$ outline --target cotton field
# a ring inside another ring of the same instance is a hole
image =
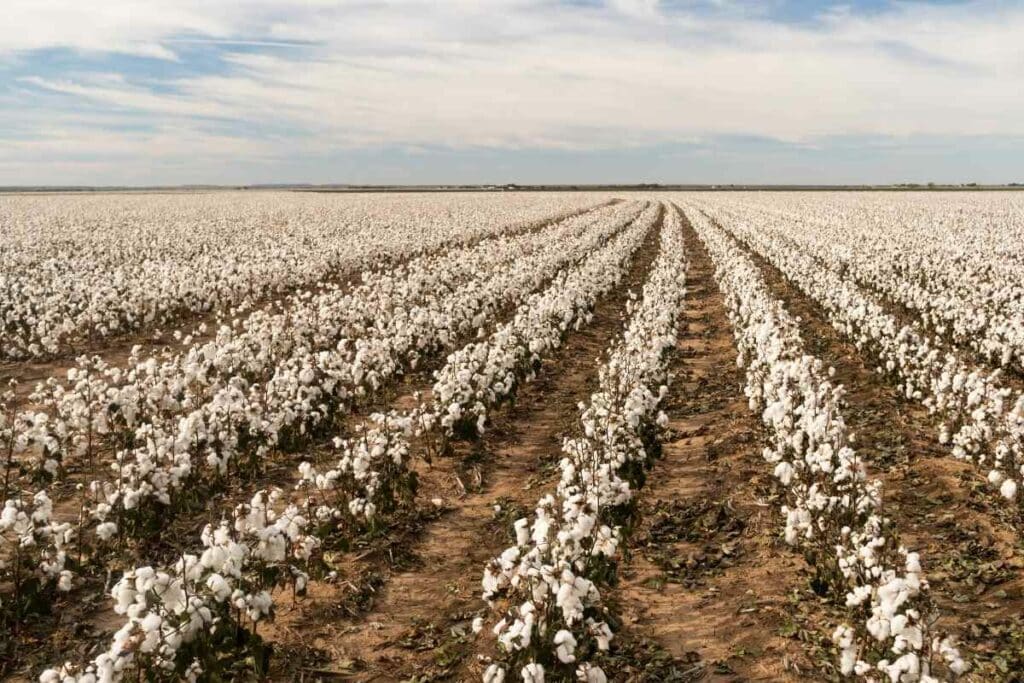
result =
[[[335,193],[248,191],[0,195],[0,675],[6,680],[57,682],[276,680],[560,682],[737,680],[1020,681],[1024,663],[1024,198],[1012,192],[577,192]]]

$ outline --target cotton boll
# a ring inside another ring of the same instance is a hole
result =
[[[106,522],[99,524],[96,528],[96,535],[103,541],[109,541],[117,532],[117,525],[112,522]]]
[[[522,546],[526,545],[530,538],[529,523],[526,518],[519,518],[514,524],[514,528],[516,535],[516,539],[517,545]]]
[[[504,683],[506,675],[505,668],[497,664],[490,664],[485,671],[483,675],[483,683]]]
[[[544,683],[545,677],[545,671],[543,665],[536,663],[529,663],[521,671],[521,675],[523,683]]]
[[[556,647],[556,655],[562,663],[571,663],[575,662],[576,658],[574,653],[577,641],[569,631],[563,630],[557,632],[553,641]]]
[[[206,582],[207,587],[211,590],[215,598],[218,602],[222,602],[228,598],[232,591],[230,584],[219,574],[214,573],[209,576]]]
[[[598,666],[587,663],[578,666],[576,673],[577,680],[581,683],[607,683],[607,678],[602,669]]]
[[[1002,484],[1000,488],[1000,494],[1009,501],[1015,499],[1017,492],[1017,483],[1011,479],[1006,479]]]
[[[783,461],[777,464],[774,471],[774,474],[784,486],[789,486],[792,480],[794,469],[790,463]]]

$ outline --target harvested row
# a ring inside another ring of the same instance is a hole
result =
[[[130,671],[183,676],[196,671],[222,671],[229,651],[262,662],[262,640],[256,636],[259,623],[273,613],[273,591],[287,588],[300,592],[307,586],[315,557],[325,538],[333,543],[338,533],[343,538],[378,523],[378,514],[395,506],[395,497],[409,491],[406,461],[410,449],[396,441],[415,421],[391,416],[385,428],[398,428],[384,445],[359,438],[342,448],[344,455],[335,470],[322,475],[299,468],[315,488],[303,510],[293,504],[276,513],[274,504],[280,493],[260,491],[249,504],[235,509],[234,521],[208,525],[202,536],[202,554],[187,554],[176,564],[158,572],[146,566],[125,574],[112,591],[120,611],[128,617],[108,650],[83,668],[67,664],[62,673],[48,671],[44,678],[70,680],[99,673],[119,678]],[[561,336],[584,320],[598,295],[616,285],[625,265],[650,228],[657,211],[652,207],[628,229],[562,276],[541,297],[531,297],[514,320],[491,336],[500,345],[509,337],[502,329],[520,330],[548,341],[548,348],[558,348]],[[541,349],[532,350],[512,370],[524,381]],[[170,600],[164,600],[165,587],[173,587]],[[239,642],[238,633],[250,634]]]
[[[951,640],[931,631],[927,582],[922,578],[919,556],[902,547],[892,521],[883,516],[881,482],[867,479],[863,461],[852,448],[844,418],[844,389],[829,382],[829,372],[818,358],[806,354],[797,323],[769,291],[758,269],[732,239],[697,210],[687,214],[716,264],[716,278],[725,295],[747,379],[746,391],[751,409],[759,411],[770,436],[764,455],[785,493],[785,541],[801,548],[815,572],[816,589],[848,608],[847,618],[833,633],[840,673],[870,680],[882,674],[893,680],[935,680],[935,676],[955,677],[967,668]]]

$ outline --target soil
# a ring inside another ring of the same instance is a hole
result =
[[[792,613],[803,609],[808,576],[802,559],[779,539],[781,519],[769,468],[760,455],[765,434],[757,416],[749,411],[743,391],[743,372],[736,364],[737,353],[722,296],[713,278],[713,264],[693,230],[687,224],[685,234],[689,260],[685,318],[673,365],[674,379],[666,406],[670,432],[663,442],[663,452],[640,495],[640,522],[629,544],[631,557],[622,569],[622,581],[616,592],[624,624],[620,646],[626,653],[640,653],[613,680],[699,680],[766,681],[793,680],[817,670]],[[670,668],[664,658],[651,659],[652,645],[676,661]]]

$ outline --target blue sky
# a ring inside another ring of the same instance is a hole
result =
[[[371,2],[312,0],[294,8],[279,0],[187,0],[145,1],[7,0],[0,32],[0,185],[328,182],[382,183],[599,182],[1024,182],[1024,46],[1024,3],[945,0],[941,2],[746,0],[481,0]]]

